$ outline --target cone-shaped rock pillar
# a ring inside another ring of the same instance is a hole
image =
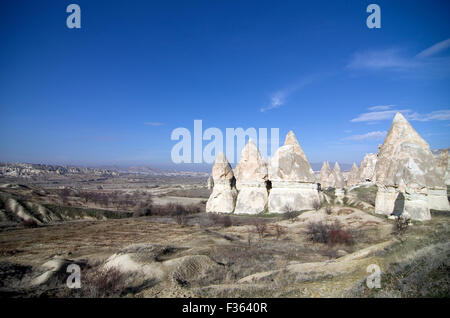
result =
[[[332,172],[330,166],[328,162],[324,162],[321,169],[320,174],[320,181],[321,187],[322,189],[326,189],[334,186],[329,178]]]
[[[441,175],[428,145],[401,114],[397,113],[383,144],[379,150],[375,173],[378,188],[375,212],[381,214],[389,215],[393,213],[399,214],[407,212],[412,219],[421,220],[431,219],[430,208],[445,210],[449,209],[445,183]]]
[[[375,171],[377,160],[377,155],[375,154],[370,153],[365,155],[360,165],[359,172],[359,181],[360,183],[369,182],[375,182],[376,178],[375,177]]]
[[[353,163],[352,167],[349,173],[347,182],[347,186],[352,187],[358,184],[359,180],[359,170],[358,166],[354,163]]]
[[[235,181],[233,171],[228,161],[223,153],[219,153],[212,168],[212,176],[214,185],[213,190],[206,204],[206,212],[229,213],[233,212],[235,207],[237,192],[234,186]]]
[[[287,135],[284,145],[278,149],[270,161],[268,172],[269,179],[272,187],[269,194],[269,213],[282,213],[290,211],[299,211],[313,208],[315,202],[319,202],[319,197],[315,175],[301,147],[300,146],[294,133],[291,130]]]
[[[268,193],[266,184],[268,177],[267,165],[255,144],[251,138],[242,151],[240,161],[234,170],[236,181],[236,186],[239,191],[236,204],[235,213],[240,214],[256,214],[264,212],[267,206],[268,198]]]
[[[335,182],[335,188],[339,189],[343,189],[345,187],[345,183],[343,175],[340,167],[337,161],[334,166],[332,174],[333,174]]]

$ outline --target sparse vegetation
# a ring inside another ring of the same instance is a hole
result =
[[[290,220],[292,223],[295,222],[295,221],[297,217],[300,213],[301,212],[293,211],[288,211],[283,214],[283,218],[287,220]]]
[[[358,199],[364,202],[368,203],[373,206],[375,206],[375,202],[377,191],[377,186],[373,185],[371,186],[363,186],[357,187],[352,190],[352,192],[355,192]]]
[[[333,222],[321,222],[323,221],[315,222],[309,222],[307,225],[306,232],[307,236],[312,242],[319,243],[323,243],[331,245],[340,244],[344,244],[349,245],[353,244],[353,237],[351,232],[343,228],[342,224],[337,220]]]
[[[337,196],[335,194],[335,188],[326,188],[328,189],[324,189],[323,191],[331,200],[331,202],[334,202],[337,198]]]
[[[25,219],[27,220],[23,220],[20,224],[22,224],[20,225],[26,228],[35,228],[39,227],[39,225],[35,220],[31,219]]]
[[[222,218],[222,223],[224,227],[228,227],[232,226],[232,221],[230,216],[227,215]]]
[[[127,286],[125,283],[125,276],[118,270],[114,268],[110,268],[106,269],[99,265],[95,265],[87,268],[84,272],[83,281],[80,292],[81,292],[81,297],[94,298],[113,298],[121,296],[125,290]]]
[[[262,240],[267,230],[267,226],[266,223],[258,220],[254,222],[255,231],[258,235],[260,240]]]
[[[233,221],[231,217],[228,215],[222,215],[215,213],[209,213],[208,216],[210,221],[213,226],[218,226],[229,227],[233,225]]]
[[[287,231],[286,227],[282,226],[278,224],[275,224],[274,227],[276,234],[276,239],[278,240],[284,235],[288,232]]]
[[[126,273],[113,270],[105,275],[109,271],[94,263],[87,270],[83,267],[82,290],[71,290],[57,297],[280,297],[343,296],[341,287],[345,285],[345,290],[367,276],[365,269],[368,262],[378,263],[383,271],[382,289],[386,292],[363,289],[357,291],[356,296],[448,297],[448,250],[440,248],[420,257],[420,261],[415,257],[409,258],[412,251],[418,251],[430,243],[410,244],[418,238],[426,237],[445,244],[448,240],[448,213],[432,211],[432,220],[425,222],[414,222],[414,227],[404,226],[395,239],[391,235],[397,225],[383,217],[376,217],[358,207],[351,208],[331,203],[322,205],[322,210],[294,211],[290,210],[285,214],[265,213],[254,215],[203,213],[205,202],[187,198],[190,188],[175,191],[184,199],[171,201],[159,194],[167,185],[161,181],[153,197],[148,192],[135,189],[155,189],[154,185],[136,183],[126,189],[116,190],[107,184],[100,189],[97,184],[87,184],[82,187],[57,185],[45,192],[27,187],[0,189],[0,209],[5,210],[3,217],[13,217],[13,209],[20,210],[39,221],[46,216],[61,216],[63,220],[39,230],[26,230],[17,219],[13,226],[0,226],[0,262],[10,261],[27,265],[32,256],[36,265],[42,264],[56,255],[75,260],[86,259],[89,263],[95,259],[104,260],[113,254],[122,253],[124,246],[149,245],[149,240],[165,252],[155,259],[151,248],[133,255],[132,259],[142,265],[163,266],[173,281],[143,279],[138,272]],[[343,256],[390,241],[395,244],[349,262]],[[53,297],[55,289],[40,285],[36,290],[26,288],[16,292],[28,296]],[[100,197],[88,195],[88,204],[79,194],[97,192],[108,196],[107,204],[102,205]],[[11,267],[0,267],[0,277],[11,277]],[[39,266],[33,266],[27,272],[30,278],[40,275]],[[26,282],[28,277],[16,272],[15,282]],[[359,202],[352,190],[347,197],[354,202]],[[30,204],[29,194],[37,201],[52,203]],[[65,275],[51,281],[64,282]],[[147,217],[125,219],[133,215]],[[177,266],[186,260],[188,265]],[[11,193],[16,203],[11,204]],[[14,286],[9,281],[3,285]],[[199,202],[192,205],[186,205],[190,202]],[[118,200],[126,202],[119,205]]]
[[[411,223],[411,219],[400,216],[401,217],[396,218],[395,221],[393,231],[394,234],[401,237],[402,236],[406,233]]]

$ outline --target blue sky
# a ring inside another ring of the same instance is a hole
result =
[[[87,165],[148,165],[158,167],[171,166],[170,152],[175,142],[169,139],[173,129],[183,126],[193,131],[193,120],[202,119],[204,128],[280,128],[280,144],[289,130],[294,131],[310,162],[337,161],[347,163],[360,162],[365,153],[377,151],[396,111],[402,111],[433,149],[449,147],[450,143],[450,1],[230,1],[92,1],[34,1],[2,0],[0,7],[0,161],[16,161]],[[381,7],[381,29],[369,29],[366,25],[366,6],[375,2]],[[81,6],[81,29],[68,29],[66,8],[72,2]]]

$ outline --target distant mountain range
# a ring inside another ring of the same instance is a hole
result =
[[[0,177],[8,177],[29,178],[39,176],[55,176],[59,175],[63,176],[80,175],[90,175],[106,177],[116,177],[122,174],[131,174],[153,176],[208,176],[208,172],[202,172],[167,170],[161,170],[155,169],[145,166],[117,167],[111,167],[107,168],[103,167],[84,167],[55,165],[39,164],[21,163],[0,163]]]

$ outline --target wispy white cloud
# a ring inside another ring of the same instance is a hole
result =
[[[385,50],[373,50],[361,52],[356,52],[352,57],[350,61],[347,65],[347,68],[352,69],[367,69],[371,70],[392,69],[398,69],[396,70],[406,69],[414,66],[414,62],[405,57],[401,55],[401,51],[398,49],[387,49]]]
[[[407,109],[397,109],[393,110],[369,112],[361,114],[357,117],[352,119],[351,122],[369,122],[385,120],[389,120],[393,118],[397,112],[400,112],[404,114],[411,112],[411,110]]]
[[[424,50],[415,56],[418,58],[425,58],[430,57],[439,53],[450,47],[450,39],[446,39],[446,40],[439,42]]]
[[[290,96],[298,91],[304,87],[321,78],[330,74],[314,74],[309,76],[305,76],[294,84],[290,86],[278,91],[271,95],[270,100],[270,105],[260,108],[260,112],[264,112],[278,108],[285,104],[287,100]]]
[[[395,106],[396,105],[380,105],[378,106],[373,106],[368,108],[368,110],[373,111],[377,111],[388,110]]]
[[[394,71],[404,76],[421,78],[426,77],[448,77],[450,73],[450,56],[435,56],[450,47],[450,38],[433,45],[417,54],[408,53],[406,49],[391,48],[380,50],[370,50],[357,52],[352,55],[346,69],[354,71]]]
[[[161,122],[145,122],[144,124],[148,126],[161,126],[164,124]]]
[[[279,91],[281,92],[278,92],[271,97],[271,102],[269,106],[261,108],[260,111],[263,112],[280,107],[281,106],[285,103],[285,97],[286,93]]]
[[[361,114],[357,117],[352,119],[351,122],[368,122],[368,123],[385,120],[391,120],[395,115],[398,112],[402,113],[408,120],[415,121],[421,121],[444,120],[450,120],[450,109],[439,110],[426,113],[421,113],[415,112],[410,109],[390,109],[396,105],[391,105],[389,110],[381,111],[374,111],[368,112]],[[372,106],[369,110],[373,109]]]
[[[353,140],[357,141],[366,140],[377,140],[382,139],[386,136],[387,132],[388,131],[373,131],[365,134],[355,135],[349,136],[343,139],[346,140]]]
[[[415,112],[411,114],[408,114],[407,117],[409,120],[422,121],[440,120],[441,121],[446,120],[450,120],[450,109],[446,109],[448,110],[443,110],[433,111],[429,113],[423,114],[422,114]]]

